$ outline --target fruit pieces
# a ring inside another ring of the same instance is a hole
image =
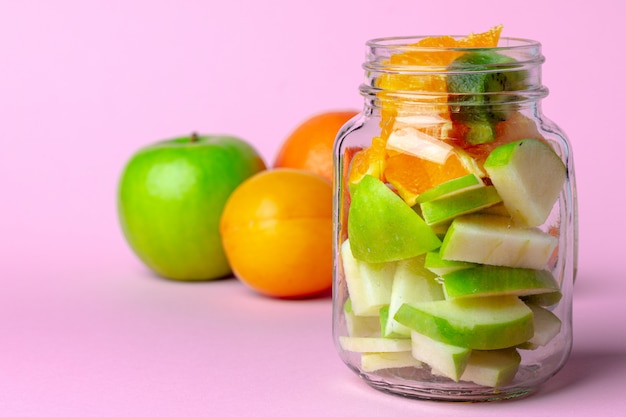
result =
[[[348,230],[350,246],[352,254],[356,259],[373,263],[386,262],[414,257],[435,249],[440,246],[441,242],[431,228],[425,224],[421,217],[406,204],[381,181],[371,176],[365,176],[354,192],[348,216]]]
[[[450,113],[451,118],[454,122],[461,123],[469,128],[464,137],[465,141],[473,145],[494,141],[496,135],[495,123],[506,119],[511,110],[511,105],[499,105],[507,96],[494,93],[509,91],[514,91],[523,87],[526,74],[522,71],[511,71],[515,66],[515,60],[508,56],[491,51],[482,50],[463,54],[452,62],[447,69],[451,72],[446,78],[447,90],[450,94],[450,106],[456,110]]]
[[[476,187],[481,187],[485,185],[480,178],[474,174],[469,174],[442,183],[420,194],[416,201],[418,203],[424,203],[451,193]]]
[[[442,287],[436,280],[437,276],[433,273],[424,267],[424,262],[425,256],[424,255],[398,262],[394,274],[391,293],[386,322],[383,328],[383,336],[387,337],[400,336],[409,337],[410,333],[409,329],[395,321],[393,317],[402,304],[409,303],[439,300],[444,300],[444,295]]]
[[[567,176],[567,170],[563,162],[550,146],[537,139],[526,139],[502,145],[493,150],[484,163],[484,167],[503,200],[504,204],[516,223],[528,227],[538,226],[545,222],[561,192]]]
[[[420,204],[421,211],[426,224],[433,225],[444,223],[464,214],[472,213],[497,204],[502,201],[496,190],[493,186],[486,186],[482,187],[473,187],[432,200]]]
[[[344,275],[350,296],[351,304],[351,309],[357,316],[378,316],[380,308],[389,304],[391,296],[391,291],[395,267],[395,263],[382,263],[374,264],[358,260],[353,256],[351,248],[350,240],[345,240],[341,246],[341,255]]]
[[[369,160],[367,165],[378,181],[402,198],[443,240],[442,246],[415,257],[386,261],[396,265],[388,303],[377,310],[381,336],[394,339],[413,337],[422,339],[422,349],[416,349],[413,340],[411,357],[430,366],[433,374],[493,387],[511,384],[520,365],[521,358],[517,349],[534,349],[542,345],[531,340],[549,343],[560,330],[550,318],[558,318],[546,309],[538,309],[531,303],[540,303],[545,306],[557,303],[561,295],[558,285],[549,270],[554,264],[557,237],[513,218],[498,189],[484,165],[490,153],[507,143],[530,139],[545,142],[534,121],[504,102],[505,95],[497,92],[510,87],[494,86],[498,82],[516,84],[509,89],[518,89],[526,75],[514,67],[512,72],[488,76],[477,74],[479,89],[469,84],[465,86],[474,105],[482,108],[483,113],[470,111],[472,102],[452,116],[437,103],[420,105],[410,101],[392,102],[393,91],[381,94],[381,132],[373,145],[362,152]],[[391,91],[395,86],[414,91],[425,88],[436,96],[445,78],[435,74],[415,76],[396,74],[382,79]],[[415,49],[415,56],[400,54],[389,59],[397,64],[423,65],[422,58],[435,62],[443,56],[435,52],[428,58]],[[444,299],[422,300],[425,291],[416,289],[422,282],[432,282],[444,289]],[[433,273],[417,278],[419,274],[401,273],[400,264],[412,264],[415,269],[424,268]],[[489,222],[486,235],[477,228],[464,229],[473,217]],[[370,355],[376,362],[370,369],[385,369],[378,353],[370,352],[360,356]],[[484,205],[471,200],[486,193],[495,198]],[[398,363],[411,360],[405,351],[398,354]],[[509,58],[503,58],[498,65],[505,66],[515,63]],[[359,173],[357,184],[368,175],[366,170]],[[496,241],[513,251],[497,249]],[[553,315],[547,319],[542,317],[543,311]],[[351,186],[352,198],[359,188]],[[557,201],[558,195],[550,204],[550,211]],[[386,239],[382,230],[378,235],[379,239]],[[541,253],[543,257],[535,258],[533,252]],[[480,97],[481,92],[487,92],[489,97]],[[371,158],[377,151],[379,159]],[[452,51],[458,56],[464,51]],[[466,252],[475,258],[465,257]]]
[[[437,275],[442,276],[449,273],[463,269],[470,268],[474,267],[478,265],[473,263],[460,261],[445,260],[441,259],[439,251],[432,251],[434,252],[429,252],[425,255],[424,266],[426,268]]]
[[[423,334],[435,340],[451,345],[473,349],[486,350],[498,349],[515,346],[528,340],[533,334],[533,313],[517,296],[492,296],[481,298],[472,298],[404,304],[400,308],[394,317],[396,321],[419,333]]]
[[[478,47],[483,48],[496,47],[503,27],[498,25],[483,33],[472,34],[460,39],[450,36],[427,37],[413,44],[402,53],[393,54],[389,59],[389,66],[400,65],[406,65],[442,67],[447,67],[456,58],[463,53],[445,48],[467,48]],[[435,74],[430,74],[426,76],[401,74],[392,73],[380,77],[378,85],[384,91],[378,94],[384,97],[386,92],[406,91],[446,92],[445,78]],[[392,105],[392,100],[382,103]]]
[[[351,299],[347,299],[344,305],[344,314],[346,322],[346,326],[349,336],[368,337],[380,337],[381,335],[380,321],[378,317],[374,316],[364,316],[356,315],[353,310],[352,307]]]
[[[444,238],[439,252],[442,259],[512,267],[517,268],[543,269],[547,264],[558,242],[557,238],[536,228],[526,229],[511,226],[509,218],[495,215],[472,214],[459,217],[454,220]]]
[[[355,352],[394,352],[411,351],[411,341],[408,339],[396,339],[376,337],[355,337],[341,336],[339,339],[341,346],[344,350]]]
[[[431,338],[416,331],[411,331],[412,356],[418,360],[430,366],[434,373],[445,376],[455,381],[459,380],[469,360],[472,350],[468,348],[448,344]]]
[[[456,299],[464,297],[481,297],[499,295],[509,295],[522,296],[552,292],[558,290],[558,284],[548,270],[542,270],[484,265],[480,265],[473,268],[463,269],[443,275],[442,282],[446,299]]]
[[[361,354],[361,367],[366,372],[373,372],[382,369],[412,367],[422,367],[422,362],[414,358],[411,351],[405,351],[401,352],[365,352]]]
[[[444,182],[465,176],[470,172],[458,155],[454,153],[448,157],[446,161],[442,164],[422,159],[405,153],[401,153],[389,157],[386,161],[384,176],[387,182],[393,186],[408,205],[413,206],[417,201],[419,195],[436,186]]]
[[[423,75],[399,74],[383,74],[377,81],[380,88],[381,110],[385,122],[380,136],[373,141],[372,146],[362,151],[354,158],[349,175],[349,184],[356,184],[366,175],[371,175],[380,179],[384,178],[397,189],[402,197],[411,205],[415,204],[414,200],[418,194],[439,183],[469,173],[471,168],[464,166],[459,160],[460,156],[451,155],[449,146],[440,140],[451,127],[448,111],[446,82],[444,75],[434,73]],[[463,52],[446,50],[436,48],[488,48],[497,46],[502,29],[501,25],[479,34],[471,34],[464,38],[457,38],[446,36],[425,38],[407,48],[404,52],[392,55],[388,63],[391,67],[398,64],[407,65],[446,67]],[[396,91],[410,91],[441,92],[441,105],[435,105],[430,109],[417,112],[412,108],[402,108],[403,104],[391,99]],[[419,155],[431,163],[424,167],[409,170],[411,178],[405,178],[402,172],[407,172],[407,167],[421,164],[418,160],[401,158],[394,160],[389,168],[385,169],[387,158],[396,155],[398,150],[406,147],[395,142],[400,141],[406,144],[407,135],[420,138],[420,150],[405,149],[401,152],[407,156]],[[427,182],[421,185],[413,183],[412,178],[426,178]],[[448,161],[446,166],[441,166],[444,161]],[[385,152],[386,145],[391,152]]]
[[[448,158],[454,153],[452,146],[440,140],[420,131],[414,127],[410,126],[394,130],[390,135],[386,143],[386,147],[388,150],[400,152],[439,164],[444,164]]]
[[[562,325],[561,320],[552,312],[542,307],[532,304],[528,304],[528,307],[533,311],[534,325],[534,329],[535,329],[533,337],[518,347],[525,349],[535,349],[540,346],[545,346],[559,333]]]
[[[353,157],[350,164],[350,168],[348,176],[348,187],[351,192],[358,183],[367,175],[369,175],[379,179],[383,179],[383,172],[385,168],[385,163],[387,156],[385,148],[385,141],[380,137],[376,137],[372,139],[371,146],[363,149],[356,153]]]
[[[503,349],[499,350],[483,351],[476,350],[472,351],[461,378],[462,380],[471,382],[481,385],[493,387],[500,387],[508,384],[513,381],[521,362],[521,357],[519,353],[516,349]]]

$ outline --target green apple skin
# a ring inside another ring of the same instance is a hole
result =
[[[161,141],[141,149],[130,158],[122,173],[118,190],[118,215],[122,231],[130,247],[143,263],[159,275],[169,279],[189,281],[218,279],[232,273],[223,249],[219,229],[219,221],[226,201],[235,188],[247,178],[265,169],[265,164],[256,150],[244,140],[230,136],[200,136],[194,135]]]
[[[381,181],[373,176],[366,175],[354,190],[348,216],[348,232],[352,254],[358,260],[373,263],[388,262],[411,258],[438,248],[442,243],[435,233],[414,210],[410,207]]]

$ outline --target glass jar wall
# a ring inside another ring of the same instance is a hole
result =
[[[481,401],[522,397],[533,392],[565,364],[572,346],[572,289],[576,270],[577,226],[573,161],[569,142],[558,126],[543,115],[540,101],[549,94],[541,80],[542,46],[533,40],[501,38],[496,47],[430,46],[426,37],[382,38],[368,42],[364,81],[360,89],[365,104],[362,113],[346,124],[337,137],[335,148],[333,332],[338,353],[347,366],[374,388],[411,397],[453,401]]]

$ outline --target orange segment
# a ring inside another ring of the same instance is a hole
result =
[[[422,193],[435,186],[446,181],[454,179],[470,173],[465,167],[459,158],[456,154],[451,155],[444,164],[440,164],[406,154],[398,154],[388,158],[384,174],[387,182],[394,186],[398,193],[409,206],[415,205],[417,197]]]
[[[383,173],[385,166],[386,155],[385,142],[381,137],[375,137],[372,141],[372,145],[356,153],[352,159],[348,180],[349,187],[359,183],[365,175],[370,175],[379,179],[383,179]]]

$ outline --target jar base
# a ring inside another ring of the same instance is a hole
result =
[[[427,369],[406,368],[397,369],[392,372],[359,373],[360,377],[373,388],[386,393],[415,399],[448,402],[488,402],[521,399],[529,396],[537,391],[540,383],[529,386],[528,381],[517,384],[513,384],[502,387],[493,387],[483,386],[468,382],[455,382],[443,377],[433,377]],[[398,378],[398,375],[406,372],[413,374],[411,379]],[[415,373],[424,373],[423,377]]]

